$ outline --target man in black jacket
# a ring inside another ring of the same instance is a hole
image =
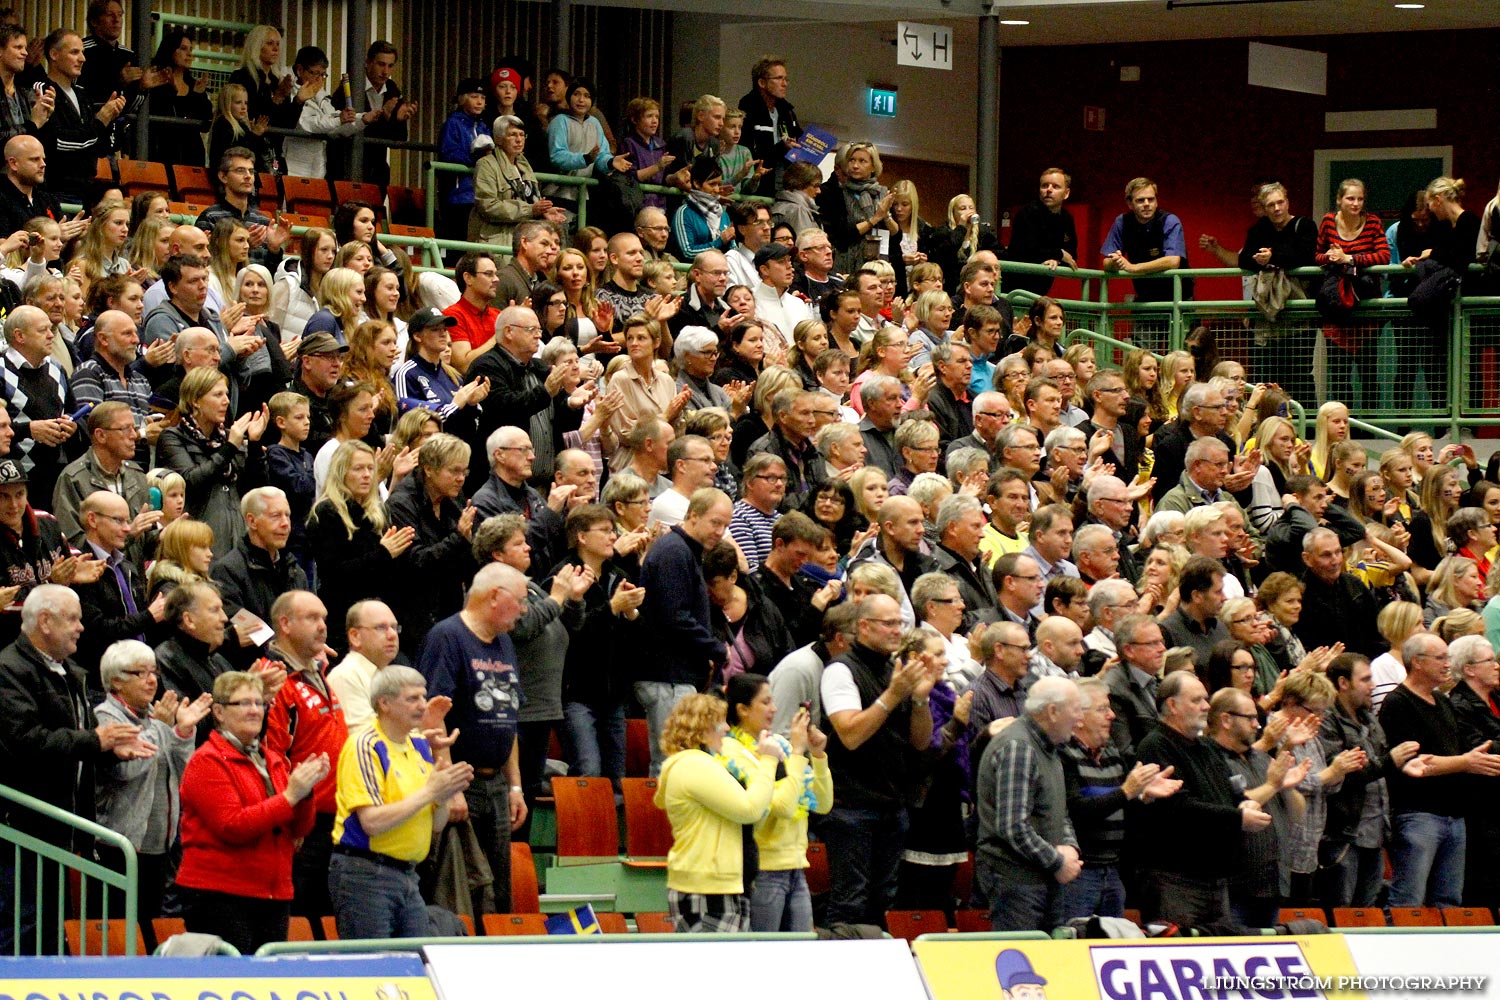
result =
[[[1215,436],[1225,444],[1231,456],[1238,455],[1237,445],[1225,431],[1227,419],[1222,392],[1207,383],[1191,384],[1183,395],[1178,419],[1165,424],[1155,437],[1153,444],[1155,484],[1152,491],[1153,500],[1158,502],[1172,489],[1177,486],[1186,467],[1186,448],[1199,437]],[[1248,489],[1258,466],[1235,459],[1231,471],[1225,478],[1222,488],[1238,495]],[[1243,507],[1247,506],[1249,497],[1236,497]]]
[[[0,229],[8,234],[22,229],[27,221],[35,217],[50,217],[64,227],[64,240],[70,239],[84,228],[82,221],[66,223],[57,198],[49,189],[43,187],[47,169],[47,158],[44,146],[35,136],[18,134],[5,144],[6,174],[0,181]]]
[[[963,344],[942,342],[931,350],[931,360],[939,381],[928,395],[926,408],[932,413],[940,433],[939,447],[945,450],[951,442],[970,435],[974,429],[971,394],[969,385],[973,362],[969,348]]]
[[[471,452],[467,443],[448,434],[437,434],[421,446],[417,468],[393,490],[388,506],[392,526],[415,528],[415,539],[403,558],[407,564],[406,582],[392,602],[403,625],[402,650],[415,659],[429,630],[439,621],[457,612],[463,607],[465,583],[475,569],[470,545],[476,524],[477,508],[463,502],[463,487]]]
[[[233,669],[229,661],[217,652],[231,632],[226,632],[228,621],[218,587],[205,581],[186,581],[169,591],[165,607],[165,622],[173,630],[170,636],[156,646],[156,662],[161,675],[163,691],[175,691],[182,700],[192,701],[205,693],[212,693],[215,678]],[[200,746],[207,741],[213,727],[212,717],[201,720],[197,727],[196,742]]]
[[[1075,255],[1078,245],[1074,220],[1064,205],[1070,194],[1070,176],[1058,168],[1048,168],[1039,177],[1039,198],[1021,208],[1015,215],[1007,257],[1014,261],[1049,265],[1054,271],[1062,264],[1071,269],[1077,266]],[[1048,294],[1053,280],[1051,276],[1004,273],[1002,277],[1002,293],[1024,288],[1042,296]]]
[[[567,510],[586,501],[583,497],[570,505],[574,491],[559,486],[553,488],[547,499],[527,482],[532,474],[535,453],[531,440],[520,427],[504,426],[492,433],[485,444],[491,463],[491,474],[472,499],[478,518],[482,519],[505,513],[518,513],[527,521],[526,538],[531,548],[533,566],[551,568],[564,556],[563,517]]]
[[[785,165],[785,157],[803,131],[797,120],[794,106],[786,99],[788,87],[788,70],[785,62],[774,56],[761,56],[752,68],[752,90],[740,99],[738,106],[745,114],[741,144],[750,148],[752,157],[771,170],[763,179],[757,193],[764,196],[772,196],[780,187],[782,169]]]
[[[48,88],[54,91],[55,108],[51,117],[37,134],[51,156],[52,189],[72,200],[84,201],[96,171],[97,158],[110,154],[113,144],[112,124],[124,109],[125,99],[116,92],[107,97],[87,94],[79,84],[84,62],[84,42],[74,31],[60,28],[52,32],[43,43],[48,65]],[[94,103],[94,98],[103,98],[102,105]]]
[[[136,638],[153,645],[164,637],[166,593],[160,592],[148,604],[142,573],[126,556],[125,548],[133,521],[129,505],[123,497],[109,490],[98,490],[84,499],[79,512],[85,535],[85,549],[103,562],[106,568],[98,581],[77,585],[77,594],[83,607],[84,635],[79,644],[78,658],[88,672],[91,690],[102,697],[104,693],[98,673],[100,658],[111,644],[121,639]]]
[[[1331,503],[1332,495],[1327,485],[1316,477],[1307,474],[1288,477],[1285,490],[1294,500],[1285,506],[1283,514],[1266,533],[1265,557],[1271,570],[1299,574],[1302,570],[1303,538],[1316,527],[1323,526],[1335,532],[1342,546],[1349,546],[1365,537],[1365,526],[1345,508]]]
[[[1329,528],[1319,527],[1304,535],[1302,557],[1305,569],[1301,576],[1305,587],[1302,614],[1292,630],[1308,650],[1341,642],[1347,650],[1377,656],[1385,647],[1376,625],[1378,605],[1368,586],[1359,578],[1344,570],[1342,545],[1338,536]]]
[[[140,739],[138,727],[122,723],[98,723],[86,695],[84,671],[71,659],[83,630],[81,608],[76,595],[65,587],[46,584],[33,589],[23,605],[21,638],[0,652],[0,702],[6,706],[7,724],[0,736],[0,759],[8,786],[83,818],[94,817],[94,769],[116,761],[150,757],[156,749]],[[56,947],[58,912],[44,908],[39,916],[34,892],[20,892],[19,937],[13,937],[17,916],[13,911],[16,885],[36,885],[35,855],[24,853],[18,869],[12,851],[0,851],[0,952],[30,954],[35,944],[38,919],[42,922],[41,949],[44,954]],[[75,839],[76,830],[43,818],[23,806],[7,806],[4,822],[65,850],[83,852],[92,846]]]
[[[987,522],[981,503],[972,496],[957,494],[945,498],[939,503],[935,523],[939,538],[931,553],[937,570],[951,576],[957,585],[965,607],[960,631],[967,633],[978,624],[995,621],[999,619],[998,602],[993,576],[983,564],[979,547]]]
[[[254,615],[267,625],[271,624],[271,608],[278,596],[289,590],[305,590],[308,586],[305,573],[295,558],[284,552],[291,529],[290,505],[285,494],[280,488],[265,486],[248,491],[240,503],[247,531],[230,552],[213,563],[211,575],[222,591],[225,608],[232,617],[242,609]]]
[[[355,74],[352,97],[354,109],[358,115],[377,110],[381,113],[379,119],[364,129],[365,138],[404,142],[408,137],[408,123],[418,109],[416,103],[405,98],[391,76],[397,61],[397,51],[389,41],[375,40],[367,50],[363,75]],[[372,183],[384,189],[390,184],[390,171],[387,147],[366,144],[362,149],[362,176],[352,176],[349,143],[339,143],[329,150],[329,178],[341,178]]]
[[[1458,724],[1461,745],[1474,746],[1487,744],[1493,752],[1500,743],[1500,705],[1495,697],[1500,685],[1500,662],[1490,641],[1482,635],[1465,635],[1449,645],[1451,674],[1459,681],[1447,695]],[[1462,899],[1465,906],[1489,906],[1500,899],[1500,871],[1494,863],[1496,846],[1500,844],[1500,803],[1496,796],[1498,782],[1493,777],[1475,776],[1466,816],[1465,872]]]

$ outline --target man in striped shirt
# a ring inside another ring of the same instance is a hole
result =
[[[1023,718],[993,739],[983,753],[978,773],[979,826],[976,877],[989,905],[994,931],[1049,930],[1063,922],[1063,888],[1078,877],[1082,867],[1077,840],[1068,815],[1064,774],[1058,747],[1069,739],[1083,715],[1080,693],[1073,680],[1050,677],[1037,680],[1028,691]]]
[[[1083,866],[1078,877],[1064,888],[1063,920],[1094,915],[1124,917],[1125,892],[1120,870],[1125,837],[1125,804],[1132,801],[1148,802],[1173,795],[1183,784],[1157,764],[1139,763],[1128,771],[1119,749],[1109,741],[1114,717],[1107,684],[1095,676],[1076,681],[1084,700],[1083,714],[1071,740],[1061,748],[1069,817],[1078,840]]]

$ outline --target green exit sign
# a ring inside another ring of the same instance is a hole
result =
[[[893,118],[897,117],[897,90],[889,89],[870,87],[868,93],[868,114],[876,117]]]

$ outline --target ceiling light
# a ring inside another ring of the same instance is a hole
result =
[[[1008,19],[1002,19],[999,24],[1010,26],[1026,26],[1030,24],[1030,20]]]

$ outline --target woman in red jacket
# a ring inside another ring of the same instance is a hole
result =
[[[189,760],[180,785],[183,858],[176,878],[184,899],[186,925],[190,931],[214,934],[249,955],[266,942],[285,940],[293,891],[291,873],[295,842],[309,833],[315,821],[312,791],[331,768],[326,753],[309,758],[292,770],[283,754],[259,746],[267,698],[262,678],[248,672],[226,672],[215,679],[212,710],[217,729]]]

